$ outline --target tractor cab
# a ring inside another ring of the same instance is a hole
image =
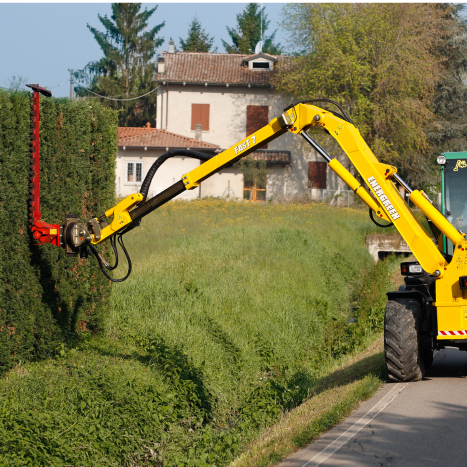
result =
[[[440,155],[437,160],[441,167],[441,210],[451,224],[457,229],[463,232],[467,232],[467,152],[448,152]],[[452,255],[453,253],[453,244],[443,234],[443,252]]]

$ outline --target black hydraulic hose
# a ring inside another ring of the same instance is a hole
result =
[[[140,221],[135,221],[134,223],[117,234],[116,237],[128,261],[128,269],[127,273],[123,278],[117,279],[112,278],[107,272],[106,270],[114,270],[118,265],[118,254],[115,237],[111,238],[110,241],[112,247],[115,255],[115,263],[113,266],[109,264],[92,244],[88,244],[89,248],[96,258],[103,273],[107,278],[113,282],[122,282],[128,278],[132,270],[132,263],[123,241],[123,235],[139,225]],[[160,156],[152,165],[147,174],[141,186],[140,192],[143,196],[142,202],[146,201],[150,185],[156,172],[163,163],[171,157],[180,156],[194,158],[204,162],[215,156],[199,152],[188,150],[180,150],[182,149],[169,151]]]
[[[188,157],[200,160],[204,162],[210,159],[215,156],[199,152],[190,150],[185,150],[177,149],[166,152],[162,155],[153,163],[151,167],[147,173],[145,178],[141,186],[140,192],[143,196],[142,202],[146,201],[150,185],[156,172],[163,163],[167,160],[172,157],[179,156]]]
[[[93,245],[91,244],[88,245],[91,251],[96,258],[103,273],[107,278],[113,282],[123,282],[128,278],[131,273],[132,269],[132,263],[129,255],[123,242],[122,237],[123,233],[117,234],[117,238],[119,243],[121,247],[124,252],[128,262],[128,269],[127,273],[123,278],[117,279],[112,278],[106,271],[106,269],[111,269],[109,270],[115,269],[116,265],[112,267],[108,267],[107,264],[108,264]]]
[[[298,104],[304,104],[316,102],[323,102],[330,103],[338,107],[339,109],[342,113],[342,115],[336,113],[332,111],[331,112],[339,118],[345,120],[354,125],[353,121],[351,120],[349,116],[339,103],[336,102],[332,100],[324,98],[318,98],[314,99],[310,99],[302,101],[299,102],[291,105],[285,108],[284,111],[286,111]]]
[[[116,245],[116,237],[111,237],[110,239],[110,243],[113,249],[115,257],[115,263],[112,267],[101,255],[100,258],[102,259],[103,263],[107,270],[113,270],[117,268],[118,264],[118,251]]]
[[[370,207],[369,209],[369,212],[370,218],[373,222],[373,223],[379,227],[386,228],[392,226],[393,224],[392,222],[388,224],[385,225],[377,223],[373,216],[373,211]]]

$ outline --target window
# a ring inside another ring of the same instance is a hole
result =
[[[270,69],[270,62],[252,62],[252,69]]]
[[[243,199],[251,201],[256,202],[266,201],[266,178],[263,183],[259,183],[256,179],[253,184],[251,181],[244,181],[243,192]]]
[[[326,189],[327,185],[327,180],[326,176],[327,172],[327,162],[309,162],[308,172],[309,180],[312,184],[312,188],[322,189]]]
[[[268,106],[247,105],[246,137],[248,136],[265,126],[269,123],[268,116]],[[266,144],[259,149],[267,149],[268,145]]]
[[[202,131],[209,131],[209,122],[210,104],[192,104],[192,111],[191,130],[195,130],[195,125],[198,123],[202,125]]]
[[[130,183],[141,183],[142,181],[142,169],[143,163],[138,163],[128,162],[127,165],[127,182]]]

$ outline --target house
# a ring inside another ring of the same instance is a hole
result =
[[[120,197],[124,197],[139,191],[145,175],[157,158],[167,151],[175,149],[190,149],[209,154],[214,154],[220,149],[217,145],[199,141],[190,137],[179,135],[165,130],[152,128],[149,122],[144,128],[118,127],[118,153],[116,165],[116,194]],[[177,156],[168,160],[159,168],[152,182],[148,193],[151,198],[180,179],[183,174],[188,172],[200,164],[199,160]],[[185,199],[191,199],[201,197],[201,187],[181,194],[178,198]]]
[[[200,141],[206,141],[222,149],[227,149],[268,123],[272,119],[282,114],[284,108],[295,100],[275,91],[271,83],[277,65],[284,57],[260,53],[251,55],[206,53],[175,52],[172,40],[168,51],[159,55],[155,80],[158,86],[157,95],[157,129]],[[321,196],[318,192],[322,189],[347,189],[314,151],[295,135],[286,134],[264,146],[252,155],[257,160],[264,159],[268,168],[266,187],[244,186],[242,174],[235,167],[231,167],[202,182],[201,196],[223,196],[227,193],[238,198],[250,198],[252,192],[254,199],[265,199],[310,194],[313,187],[314,196]]]

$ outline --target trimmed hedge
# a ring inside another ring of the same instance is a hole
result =
[[[0,373],[12,367],[16,362],[43,358],[52,355],[65,343],[69,344],[99,330],[110,291],[109,281],[102,275],[94,258],[86,260],[66,257],[63,249],[48,244],[37,246],[31,236],[28,221],[29,172],[30,156],[30,94],[26,92],[4,92],[0,93]],[[117,151],[117,113],[92,100],[71,101],[67,99],[45,98],[41,96],[40,105],[41,168],[40,177],[42,221],[63,224],[66,213],[73,213],[84,219],[102,213],[115,203],[115,163]]]

